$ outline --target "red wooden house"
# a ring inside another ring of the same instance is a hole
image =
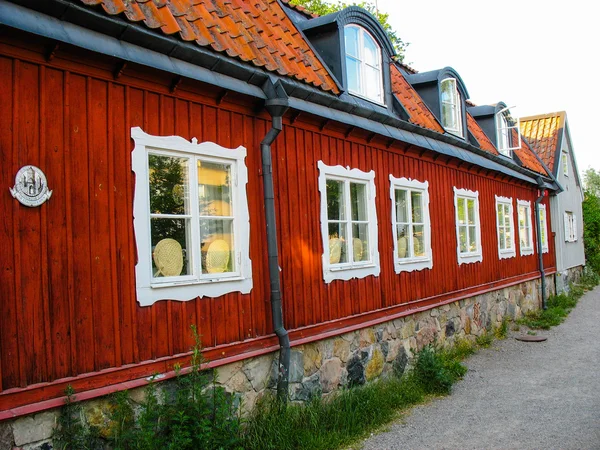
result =
[[[174,363],[186,363],[191,342],[190,325],[198,325],[211,367],[219,367],[282,351],[282,380],[301,384],[311,373],[289,373],[290,345],[292,364],[309,344],[392,324],[418,313],[462,307],[480,330],[516,310],[493,305],[519,301],[538,307],[540,266],[535,214],[536,201],[549,204],[540,194],[558,187],[508,119],[497,129],[512,149],[506,156],[498,152],[499,141],[487,136],[470,113],[466,87],[453,68],[419,74],[393,61],[394,51],[381,26],[365,11],[355,7],[321,18],[277,0],[188,1],[52,0],[42,2],[0,0],[0,100],[2,169],[0,173],[2,224],[0,233],[0,421],[62,405],[65,387],[72,385],[81,400],[140,386],[155,372],[171,377]],[[10,194],[19,168],[33,164],[43,172],[52,196],[40,206],[26,207]],[[437,332],[447,339],[465,327],[465,319],[448,315],[445,323],[437,319]],[[371,357],[381,350],[390,361],[385,333],[371,344]],[[550,276],[555,265],[552,239],[542,269]],[[356,349],[350,344],[350,357],[339,359],[344,372]],[[487,294],[489,311],[474,305]]]

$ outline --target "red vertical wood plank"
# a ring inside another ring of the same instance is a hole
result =
[[[47,339],[51,346],[52,352],[47,351],[54,366],[50,372],[51,379],[67,377],[71,374],[70,308],[69,301],[68,274],[69,267],[67,247],[67,221],[65,179],[64,175],[65,157],[65,143],[64,136],[65,122],[64,111],[65,87],[64,74],[60,71],[48,69],[43,80],[45,87],[43,95],[46,99],[45,104],[45,112],[42,119],[45,123],[43,127],[44,133],[45,163],[47,178],[53,182],[50,187],[53,191],[51,201],[52,213],[47,215],[48,257],[48,289],[49,315],[46,320],[49,328]]]
[[[0,209],[4,215],[4,219],[0,223],[0,244],[3,250],[0,254],[0,297],[2,301],[2,313],[0,317],[0,391],[16,387],[20,384],[19,365],[19,353],[18,312],[16,307],[17,291],[15,286],[16,276],[16,260],[14,226],[14,209],[16,201],[10,195],[1,195],[0,200]],[[4,170],[0,172],[0,185],[13,187],[14,183],[14,175],[18,169],[15,160],[13,142],[16,138],[15,122],[14,117],[15,112],[13,98],[17,97],[13,74],[13,60],[8,58],[0,57],[0,78],[6,86],[12,86],[12,89],[0,89],[0,123],[7,125],[4,132],[0,133],[0,154],[3,162]]]
[[[40,208],[40,249],[41,275],[41,298],[42,320],[41,328],[43,328],[43,359],[44,366],[41,380],[46,380],[54,377],[54,363],[50,322],[49,290],[48,273],[48,243],[47,204]],[[45,118],[47,114],[46,107],[46,68],[40,65],[39,70],[38,82],[39,140],[38,144],[40,165],[44,171],[48,171],[47,164],[46,135],[47,135]]]
[[[21,244],[21,257],[25,267],[21,274],[21,301],[24,327],[20,328],[24,336],[23,340],[27,380],[27,384],[43,381],[46,375],[45,346],[44,308],[42,294],[41,213],[41,208],[29,208],[19,205],[17,214],[18,220],[18,234]],[[40,118],[39,113],[39,66],[21,62],[17,82],[19,91],[18,116],[19,123],[17,149],[19,167],[29,164],[41,166],[39,143]]]
[[[90,231],[92,266],[92,297],[96,352],[96,370],[113,367],[115,363],[115,328],[112,292],[112,278],[110,248],[111,242],[110,233],[109,196],[110,186],[108,162],[109,158],[107,150],[108,144],[107,131],[108,127],[107,114],[107,83],[103,81],[88,79],[88,128],[90,207]]]

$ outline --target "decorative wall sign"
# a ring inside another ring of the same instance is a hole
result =
[[[43,172],[36,166],[29,165],[21,168],[17,173],[15,177],[15,187],[9,188],[12,195],[15,198],[22,204],[29,207],[36,207],[41,205],[51,197],[52,191],[48,189],[47,181]]]

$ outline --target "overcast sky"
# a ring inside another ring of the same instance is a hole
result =
[[[390,22],[403,40],[410,43],[404,61],[420,72],[451,66],[460,74],[473,102],[477,104],[489,104],[503,101],[512,108],[510,113],[519,117],[566,110],[574,148],[580,172],[591,166],[600,171],[600,99],[598,86],[600,71],[600,16],[593,1],[522,0],[518,2],[493,2],[469,0],[411,0],[377,0],[380,11],[390,13]]]

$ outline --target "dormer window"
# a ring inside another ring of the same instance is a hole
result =
[[[517,119],[516,123],[508,114],[508,108],[505,107],[495,114],[495,119],[497,143],[498,150],[502,155],[511,156],[511,151],[521,147],[520,127]],[[517,137],[516,142],[513,143],[513,139],[514,135],[513,131],[515,129]]]
[[[354,25],[348,25],[344,27],[345,41],[347,86],[350,93],[367,99],[377,103],[384,104],[383,90],[382,62],[381,49],[375,40],[364,28]]]
[[[460,94],[457,87],[457,82],[455,78],[447,78],[442,80],[440,84],[441,98],[441,117],[442,125],[446,131],[461,137],[464,137],[462,119],[462,111]]]

